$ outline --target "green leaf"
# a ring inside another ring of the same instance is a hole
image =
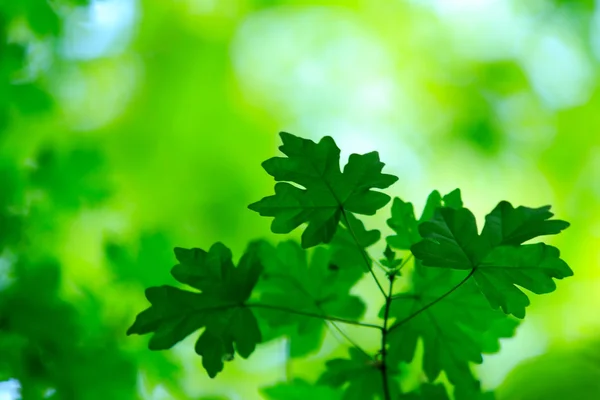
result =
[[[461,208],[462,204],[461,193],[458,188],[443,197],[439,193],[436,189],[428,196],[421,218],[417,221],[414,213],[413,203],[405,202],[399,198],[394,198],[391,213],[391,217],[387,221],[388,226],[393,229],[396,234],[387,237],[386,240],[389,246],[401,250],[409,250],[411,246],[421,240],[418,228],[418,224],[432,219],[437,208],[444,206],[454,208]]]
[[[443,384],[427,384],[422,384],[418,391],[412,392],[402,397],[402,400],[451,400]],[[454,400],[494,400],[494,392],[488,392],[482,393],[479,387],[475,387],[470,387],[465,389],[461,388],[454,391]]]
[[[358,320],[365,311],[365,305],[359,297],[350,295],[349,290],[356,281],[355,271],[342,268],[330,262],[329,252],[323,248],[315,248],[309,265],[306,252],[296,242],[288,241],[279,244],[276,248],[265,244],[261,246],[260,257],[265,268],[257,287],[262,303],[316,314]],[[290,352],[292,357],[302,356],[319,348],[326,329],[326,322],[320,319],[296,315],[280,311],[260,310],[260,315],[271,327],[280,328],[273,336],[284,333],[291,339]]]
[[[356,283],[368,272],[367,265],[372,267],[372,262],[369,257],[365,262],[364,253],[365,249],[373,245],[379,241],[381,235],[378,230],[367,230],[362,222],[352,214],[347,214],[347,224],[337,230],[332,240],[329,245],[330,257],[330,264],[335,268],[340,268],[340,273],[337,279],[346,283],[348,289]]]
[[[446,389],[443,384],[422,384],[419,389],[419,391],[409,393],[401,398],[403,400],[450,400],[448,395]]]
[[[549,211],[551,207],[547,206],[536,208],[532,208],[521,206],[515,209],[509,202],[501,201],[490,214],[486,216],[486,221],[481,235],[493,246],[500,245],[518,245],[536,237],[546,235],[553,235],[559,233],[570,225],[568,222],[560,220],[549,220],[554,214]]]
[[[393,269],[397,267],[402,264],[403,259],[396,259],[396,255],[389,245],[386,245],[386,247],[383,254],[385,258],[381,259],[380,261],[382,265],[390,269]]]
[[[301,379],[294,379],[293,381],[285,383],[280,383],[274,386],[261,389],[261,393],[265,395],[267,400],[304,400],[308,399],[315,400],[342,400],[342,392],[333,388],[328,386],[311,384]]]
[[[443,197],[443,205],[450,208],[459,209],[463,207],[463,203],[462,201],[460,189],[457,188]]]
[[[418,223],[415,217],[412,203],[405,202],[399,198],[394,198],[391,210],[392,217],[387,220],[387,225],[396,232],[396,235],[386,237],[388,245],[394,248],[402,250],[408,250],[410,246],[420,240],[420,236],[418,230]]]
[[[440,298],[468,276],[467,271],[455,271],[448,269],[424,267],[417,263],[412,278],[412,290],[393,300],[390,310],[390,316],[396,320],[395,324],[390,328],[388,358],[393,365],[403,362],[411,362],[414,356],[418,339],[422,339],[424,347],[423,368],[428,380],[432,383],[444,370],[450,382],[457,387],[468,388],[478,388],[478,382],[471,371],[470,363],[480,364],[482,360],[482,353],[492,353],[499,350],[499,339],[512,336],[519,321],[489,307],[474,281],[468,280],[440,301],[420,312],[419,311]],[[383,307],[380,316],[384,313]]]
[[[553,278],[560,279],[570,276],[574,273],[561,258],[557,248],[541,243],[521,245],[522,242],[541,235],[556,234],[568,226],[567,222],[555,220],[547,221],[553,215],[548,212],[548,206],[536,209],[521,207],[514,209],[508,202],[501,202],[486,218],[486,223],[481,235],[478,234],[475,218],[467,208],[456,209],[445,207],[439,209],[432,220],[422,223],[419,228],[424,240],[413,245],[411,249],[416,258],[422,261],[423,265],[473,271],[473,277],[491,305],[519,318],[523,318],[529,302],[527,295],[520,290],[517,285],[538,294],[550,293],[556,288]]]
[[[275,186],[275,194],[249,205],[250,209],[260,213],[260,215],[274,217],[271,228],[274,233],[288,233],[304,223],[309,223],[302,235],[302,247],[307,248],[323,243],[329,243],[334,236],[341,218],[345,214],[354,213],[366,215],[374,215],[376,211],[386,205],[390,199],[388,195],[371,189],[384,189],[396,182],[398,178],[392,175],[381,173],[384,163],[380,162],[378,152],[371,152],[363,155],[352,154],[342,172],[340,168],[340,150],[331,137],[324,137],[318,143],[283,132],[280,133],[283,144],[280,149],[287,157],[273,157],[262,164],[265,170],[279,182]]]
[[[383,380],[379,362],[372,359],[356,348],[349,348],[350,359],[335,359],[327,361],[326,365],[327,369],[321,376],[317,383],[328,385],[337,388],[344,388],[343,400],[384,399],[383,384]],[[400,389],[394,378],[399,372],[396,368],[390,368],[388,365],[388,378],[391,398],[396,399],[400,397]]]
[[[221,243],[215,243],[208,252],[198,248],[190,249],[175,248],[175,253],[179,263],[172,270],[172,275],[179,281],[200,290],[202,293],[185,291],[171,286],[152,287],[146,290],[146,296],[152,306],[139,314],[127,334],[141,334],[154,333],[149,343],[149,349],[154,350],[168,349],[200,328],[206,328],[198,339],[195,347],[196,353],[202,356],[202,363],[211,378],[223,369],[224,361],[232,358],[235,351],[243,358],[247,358],[261,341],[261,335],[256,318],[251,310],[244,306],[245,301],[249,298],[263,268],[257,254],[259,243],[252,243],[235,268],[230,250]]]
[[[508,246],[502,246],[494,248],[477,267],[474,278],[485,295],[493,308],[501,307],[504,312],[512,314],[520,318],[525,317],[525,309],[529,304],[529,299],[516,285],[525,288],[536,294],[543,294],[553,292],[556,288],[556,284],[551,278],[561,279],[573,275],[572,271],[564,261],[559,258],[560,254],[557,248],[540,243],[528,245],[522,245],[518,247]]]
[[[435,212],[439,207],[443,206],[441,194],[437,190],[433,190],[428,197],[420,219],[418,220],[421,222],[427,221],[433,218]]]

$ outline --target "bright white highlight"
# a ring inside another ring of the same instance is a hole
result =
[[[93,0],[88,7],[79,7],[74,10],[66,17],[65,26],[65,32],[62,49],[64,57],[70,59],[86,60],[115,55],[124,51],[133,34],[133,29],[137,16],[135,0]]]
[[[20,384],[16,379],[11,379],[7,381],[0,382],[0,400],[15,400],[20,399]]]

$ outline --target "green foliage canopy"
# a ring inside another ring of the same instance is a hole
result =
[[[499,339],[512,336],[529,303],[516,284],[539,294],[552,292],[556,287],[554,280],[573,275],[571,269],[559,256],[558,249],[543,243],[522,244],[539,236],[559,233],[569,225],[566,221],[553,220],[548,206],[538,208],[516,207],[503,200],[488,216],[482,233],[478,234],[474,215],[465,207],[458,189],[444,196],[435,191],[429,196],[421,218],[416,220],[412,204],[395,198],[388,224],[396,233],[388,237],[382,265],[374,263],[366,249],[380,238],[379,231],[368,231],[355,214],[372,215],[389,201],[388,195],[370,190],[389,187],[398,178],[381,172],[383,166],[376,151],[364,155],[352,154],[342,173],[339,168],[339,149],[329,136],[317,143],[282,132],[282,150],[289,158],[272,158],[263,163],[264,169],[278,181],[286,181],[302,185],[304,189],[285,182],[275,184],[276,194],[252,204],[249,208],[263,215],[275,217],[271,229],[276,233],[288,233],[303,223],[308,225],[302,236],[302,247],[293,241],[285,241],[275,247],[264,241],[253,241],[235,268],[230,250],[218,242],[207,252],[200,249],[174,249],[179,263],[172,270],[172,276],[201,292],[190,292],[169,286],[150,287],[145,293],[152,306],[138,315],[128,334],[153,334],[148,347],[154,350],[168,349],[198,329],[204,328],[195,347],[209,376],[214,377],[236,352],[246,359],[262,341],[287,336],[292,342],[291,356],[301,356],[319,349],[322,341],[324,322],[349,324],[378,330],[381,335],[381,348],[374,354],[350,340],[349,358],[338,358],[327,361],[325,371],[313,386],[300,379],[262,390],[271,399],[328,396],[345,400],[447,398],[445,387],[432,385],[443,370],[453,386],[456,399],[490,398],[491,393],[482,391],[470,365],[483,362],[482,354],[499,351]],[[365,272],[369,272],[384,296],[380,325],[363,321],[364,301],[349,292]],[[423,369],[428,382],[415,392],[402,392],[400,369],[403,363],[413,361],[419,337],[424,343]],[[409,289],[398,293],[393,290],[396,279],[407,279]],[[386,273],[388,289],[384,289],[374,265]],[[414,256],[412,272],[404,278],[402,270]],[[411,252],[404,259],[397,259],[393,249]]]

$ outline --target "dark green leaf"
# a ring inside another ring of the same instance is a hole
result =
[[[417,243],[421,238],[418,228],[419,224],[432,219],[437,208],[444,206],[454,208],[458,208],[462,207],[462,203],[461,194],[459,189],[458,188],[443,197],[439,193],[436,189],[428,196],[421,218],[417,222],[414,212],[413,205],[398,198],[394,198],[391,213],[391,217],[387,221],[388,226],[393,229],[396,234],[386,238],[387,243],[392,247],[401,250],[409,250],[413,244]]]
[[[386,267],[390,269],[393,269],[397,267],[402,264],[403,259],[396,259],[396,255],[389,245],[386,245],[386,247],[384,251],[384,256],[385,258],[380,260],[381,264]]]
[[[420,219],[418,220],[421,222],[427,221],[433,218],[436,210],[443,205],[442,200],[442,196],[437,190],[433,190],[428,197]]]
[[[521,318],[525,317],[525,309],[529,304],[529,299],[517,286],[523,287],[537,294],[550,293],[556,289],[556,285],[552,278],[560,279],[573,275],[572,271],[560,257],[558,248],[540,243],[530,245],[512,246],[500,246],[493,249],[482,261],[477,267],[474,277],[480,288],[486,296],[492,307],[496,308],[501,307],[503,311]]]
[[[508,202],[502,200],[494,209],[491,213],[487,215],[485,225],[482,232],[482,236],[493,246],[500,245],[518,245],[539,236],[559,234],[558,233],[570,226],[568,222],[560,220],[549,220],[554,214],[550,212],[550,206],[546,206],[538,208],[531,208],[522,206],[515,208]]]
[[[265,395],[267,400],[342,400],[342,392],[329,386],[312,384],[300,379],[296,379],[287,383],[280,383],[274,386],[261,389],[261,392]]]
[[[404,250],[410,249],[410,246],[420,240],[420,236],[418,230],[418,223],[415,217],[412,203],[405,202],[399,198],[394,198],[391,211],[392,217],[387,220],[387,225],[396,232],[396,235],[386,237],[388,245],[397,249]]]
[[[465,208],[458,209],[446,208],[440,208],[433,219],[422,223],[419,228],[421,236],[425,239],[411,246],[412,253],[427,266],[442,266],[450,268],[467,270],[477,266],[489,251],[490,246],[478,236],[475,218],[471,212]]]
[[[473,280],[468,280],[441,301],[419,313],[418,311],[437,300],[465,278],[469,272],[446,269],[423,267],[417,263],[412,278],[412,291],[401,296],[393,301],[390,311],[390,316],[396,319],[396,326],[392,325],[389,336],[389,359],[395,366],[400,362],[411,362],[414,356],[418,339],[422,339],[424,344],[423,369],[428,379],[432,383],[443,370],[451,383],[458,387],[465,388],[478,387],[478,383],[471,371],[469,363],[482,363],[482,353],[492,353],[499,350],[499,338],[513,336],[518,321],[489,306]],[[379,316],[384,315],[382,309]]]
[[[266,245],[261,246],[261,259],[265,269],[257,289],[260,293],[261,303],[317,314],[358,320],[365,311],[365,306],[359,297],[349,295],[349,290],[356,281],[356,270],[343,268],[331,263],[329,252],[323,248],[315,248],[309,266],[306,253],[296,242],[288,241],[279,244],[276,248]],[[326,328],[326,323],[322,319],[301,316],[279,311],[261,310],[260,313],[271,327],[285,327],[284,332],[291,338],[290,351],[292,357],[304,355],[319,348]]]
[[[211,378],[223,369],[224,361],[232,358],[235,351],[244,358],[248,357],[262,340],[257,321],[252,311],[244,306],[262,270],[257,254],[258,244],[252,243],[239,262],[237,269],[233,264],[230,250],[221,243],[215,243],[208,252],[200,249],[186,249],[176,248],[175,253],[180,263],[173,268],[172,273],[177,280],[202,291],[201,293],[185,291],[171,286],[152,287],[146,290],[146,296],[152,306],[139,314],[127,334],[141,334],[154,333],[149,343],[149,348],[153,350],[168,349],[195,331],[201,328],[206,328],[197,341],[195,349],[202,358],[203,365]]]
[[[443,205],[446,207],[455,208],[453,209],[458,209],[463,207],[463,201],[462,203],[461,193],[460,189],[457,188],[443,197]]]
[[[289,233],[303,223],[309,223],[302,235],[302,246],[307,249],[320,243],[329,243],[337,230],[338,224],[344,213],[354,213],[366,215],[373,215],[390,200],[389,196],[371,189],[384,189],[396,182],[398,178],[381,172],[384,165],[379,159],[378,153],[352,154],[342,172],[340,168],[340,151],[331,137],[324,137],[318,143],[283,132],[280,134],[283,144],[279,149],[289,157],[273,157],[262,164],[265,170],[279,182],[275,186],[275,194],[250,205],[249,208],[260,213],[260,215],[274,217],[271,228],[274,233]]]
[[[509,203],[503,202],[486,218],[486,224],[480,237],[478,233],[475,218],[468,209],[439,208],[433,219],[420,225],[419,229],[424,240],[412,246],[411,251],[425,266],[449,268],[463,270],[473,270],[473,277],[493,308],[501,307],[503,311],[522,319],[525,315],[525,309],[529,304],[529,299],[516,285],[520,286],[537,294],[548,293],[556,289],[553,279],[561,279],[572,275],[572,271],[564,261],[560,259],[559,249],[540,243],[529,245],[519,245],[523,241],[541,235],[558,233],[567,226],[563,221],[546,221],[551,215],[546,207],[535,209],[520,207],[515,210]]]
[[[368,357],[358,349],[349,348],[350,359],[334,359],[326,362],[327,369],[317,382],[321,384],[329,385],[336,388],[344,388],[344,393],[342,400],[384,399],[383,390],[383,380],[380,366],[378,362]],[[399,373],[397,369],[388,367],[389,383],[391,398],[397,400],[400,396],[400,389],[393,377]]]
[[[340,272],[337,279],[344,282],[347,288],[353,286],[368,271],[363,252],[367,248],[378,242],[380,238],[380,232],[377,230],[367,230],[362,222],[352,214],[347,214],[348,223],[338,229],[329,246],[331,268],[339,268]],[[367,260],[369,266],[373,265],[369,257]]]

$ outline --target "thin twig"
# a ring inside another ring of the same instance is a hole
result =
[[[387,366],[387,345],[388,329],[387,327],[392,300],[393,285],[395,277],[393,272],[389,277],[390,284],[388,293],[386,296],[386,300],[384,312],[384,324],[382,329],[381,350],[381,368],[384,397],[385,400],[391,400],[391,394],[389,384]]]
[[[374,324],[365,323],[336,317],[301,311],[296,310],[284,307],[277,306],[268,304],[254,303],[248,303],[244,305],[251,308],[258,308],[269,309],[277,311],[287,312],[293,314],[300,315],[308,317],[317,318],[325,320],[338,322],[347,324],[352,325],[365,327],[374,328],[381,330],[382,326]],[[240,307],[240,305],[230,306],[229,308]]]
[[[325,313],[321,306],[309,292],[295,279],[293,279],[290,275],[280,274],[270,274],[271,277],[282,279],[286,279],[309,299],[313,302],[315,306],[320,312]],[[325,325],[330,329],[332,329],[332,326],[354,347],[369,357],[371,356],[361,347],[356,343],[339,327],[332,321],[327,321],[330,323]]]
[[[373,263],[375,263],[383,272],[387,272],[388,270],[387,268],[382,265],[379,261],[371,257],[369,257]]]
[[[392,332],[392,331],[408,322],[420,314],[439,302],[448,296],[469,280],[474,274],[476,269],[474,267],[467,276],[452,288],[441,296],[435,300],[416,311],[407,317],[396,323],[387,331],[388,334]]]
[[[384,297],[387,297],[386,293],[381,284],[377,278],[371,266],[370,258],[363,247],[361,246],[355,233],[347,217],[345,210],[341,207],[341,212],[345,222],[345,224],[354,240],[355,243],[365,262],[366,267],[371,274],[374,280]]]
[[[346,333],[334,322],[330,321],[328,321],[329,323],[327,324],[331,330],[331,327],[335,328],[342,337],[347,341],[355,348],[369,358],[373,357],[361,347]]]

